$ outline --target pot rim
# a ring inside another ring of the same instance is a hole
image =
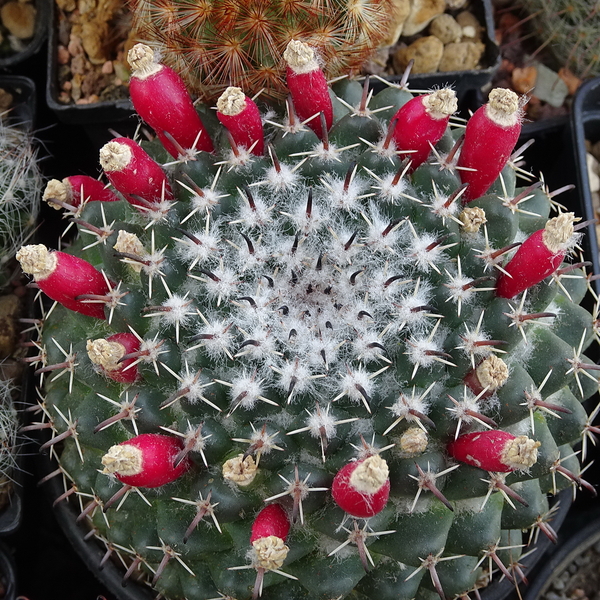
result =
[[[536,600],[548,590],[555,576],[560,575],[575,558],[594,544],[600,541],[600,516],[581,528],[575,533],[551,555],[538,574],[537,578],[534,583],[530,586],[525,597],[526,600]]]

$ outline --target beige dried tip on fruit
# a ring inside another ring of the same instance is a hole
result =
[[[474,234],[478,232],[481,226],[488,222],[484,210],[479,207],[466,207],[459,215],[463,230],[466,233]]]
[[[311,72],[319,68],[314,51],[308,44],[298,40],[291,40],[287,46],[283,54],[283,58],[291,69],[298,74],[302,74]]]
[[[136,234],[128,232],[124,230],[119,230],[116,242],[112,248],[118,252],[130,255],[141,258],[145,255],[145,250],[142,243]],[[138,273],[142,271],[143,267],[141,263],[133,261],[128,261],[127,263],[131,269]]]
[[[142,472],[142,451],[137,447],[127,444],[112,446],[102,458],[101,461],[104,468],[102,472],[106,474],[112,474],[117,473],[122,476],[131,476],[136,475]]]
[[[223,465],[222,470],[222,474],[225,479],[234,483],[239,486],[244,487],[252,483],[258,471],[258,468],[252,456],[248,455],[245,458],[243,454],[239,454],[239,455],[226,461]]]
[[[127,167],[132,159],[132,153],[130,148],[126,145],[112,140],[103,146],[100,151],[100,165],[106,172],[120,171]]]
[[[515,470],[526,470],[533,466],[537,461],[538,455],[538,449],[541,445],[541,442],[533,440],[524,435],[520,435],[506,443],[500,458],[502,463]]]
[[[154,51],[148,46],[142,43],[138,43],[131,48],[127,54],[127,60],[132,70],[132,75],[139,79],[144,79],[156,73],[162,69],[162,65],[156,61]]]
[[[267,570],[277,570],[282,567],[288,554],[289,549],[281,538],[273,535],[257,539],[252,544],[255,554],[255,567]]]
[[[451,88],[441,88],[443,89],[436,90],[432,93],[427,95],[423,98],[423,105],[432,118],[437,119],[444,119],[450,115],[454,114],[458,108],[458,103],[456,93]]]
[[[30,245],[24,246],[17,252],[16,257],[20,263],[21,267],[24,272],[33,276],[36,282],[42,280],[50,276],[56,268],[57,262],[57,258],[55,254],[47,249],[45,245]]]
[[[419,427],[410,427],[400,436],[399,447],[403,455],[408,456],[416,456],[422,454],[427,449],[428,443],[428,434]]]
[[[504,88],[495,88],[490,92],[486,109],[486,114],[489,119],[498,125],[504,127],[510,127],[516,124],[521,119],[521,111],[519,97],[516,93],[511,90]]]
[[[371,494],[377,493],[387,480],[389,476],[389,469],[386,461],[378,455],[373,455],[366,459],[354,469],[350,477],[350,486],[360,493]]]
[[[120,368],[119,360],[126,354],[126,349],[122,344],[104,339],[97,339],[95,340],[87,340],[86,345],[86,349],[89,358],[92,363],[103,368],[107,371],[113,371]]]
[[[575,217],[573,213],[563,213],[556,217],[551,219],[546,223],[542,237],[544,243],[551,252],[557,254],[567,249],[572,243],[574,231],[573,223],[581,219]]]
[[[500,358],[493,354],[491,354],[477,367],[476,371],[477,377],[482,387],[487,389],[491,392],[502,386],[507,380],[509,376],[509,371],[505,362]]]
[[[240,87],[229,86],[217,100],[217,110],[221,113],[228,116],[235,116],[241,113],[246,106],[246,97]]]
[[[59,201],[66,204],[70,204],[72,199],[71,188],[62,181],[51,179],[47,184],[42,197],[43,200],[56,210],[60,210],[63,208],[58,204],[52,201],[54,200]]]

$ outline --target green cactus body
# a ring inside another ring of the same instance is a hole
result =
[[[581,354],[593,336],[592,317],[566,296],[559,277],[551,277],[511,300],[494,296],[495,280],[515,247],[496,257],[493,251],[524,239],[517,213],[492,194],[464,208],[446,187],[459,180],[425,164],[411,177],[392,151],[387,167],[378,141],[363,143],[356,137],[368,118],[384,140],[389,121],[350,112],[332,126],[345,150],[314,137],[307,155],[288,140],[299,133],[266,130],[272,149],[262,158],[231,149],[217,126],[213,140],[220,151],[166,167],[178,201],[149,213],[121,202],[103,206],[91,201],[81,209],[80,220],[99,228],[110,222],[110,234],[93,246],[94,236],[83,232],[68,250],[102,270],[115,293],[105,296],[105,321],[56,307],[44,323],[42,343],[48,355],[46,367],[56,365],[65,376],[45,375],[42,407],[62,443],[61,468],[74,482],[88,522],[99,539],[122,556],[124,563],[168,598],[294,599],[455,597],[486,582],[488,561],[517,561],[522,530],[545,523],[552,486],[581,483],[576,471],[556,481],[556,472],[587,424],[581,403],[598,381]],[[190,461],[184,475],[160,487],[128,487],[109,473],[107,454],[137,436],[158,434],[179,440],[182,449],[172,463]],[[452,459],[447,448],[466,433],[489,430],[526,438],[535,456],[519,470],[496,473]],[[368,519],[347,515],[332,499],[333,476],[345,466],[375,458],[384,466],[390,495],[385,507]],[[263,507],[281,506],[291,526],[281,559],[265,562],[250,545],[251,530]],[[118,333],[134,334],[139,350],[120,354],[112,366],[93,356],[89,345]],[[129,359],[138,373],[130,383],[117,383],[104,374]],[[493,239],[485,234],[488,209],[495,224]],[[154,142],[144,147],[155,156],[164,156]]]

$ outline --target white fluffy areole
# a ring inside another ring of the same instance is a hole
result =
[[[328,173],[309,186],[298,173],[273,181],[273,173],[292,173],[292,168],[280,163],[270,174],[232,195],[226,215],[207,206],[192,208],[194,228],[176,239],[178,256],[188,265],[190,295],[198,312],[194,338],[187,349],[206,353],[216,364],[215,378],[226,386],[231,410],[253,410],[264,403],[282,405],[300,402],[302,406],[327,405],[363,407],[367,416],[375,399],[395,388],[393,371],[394,357],[407,355],[412,369],[429,368],[440,359],[442,338],[437,315],[430,305],[430,286],[422,279],[431,271],[442,273],[451,261],[444,250],[452,245],[438,234],[421,229],[406,218],[392,218],[389,209],[401,201],[414,205],[414,194],[404,177],[380,177],[351,163],[345,177]],[[223,195],[218,182],[210,188],[214,196]],[[333,425],[324,423],[322,432],[327,438]],[[188,226],[184,215],[182,229]]]

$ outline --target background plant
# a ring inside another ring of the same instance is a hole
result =
[[[43,182],[37,159],[37,149],[33,143],[32,135],[21,125],[11,122],[10,112],[0,115],[0,289],[12,274],[7,270],[18,249],[31,235],[35,227],[40,205]]]
[[[560,66],[567,67],[581,78],[591,77],[600,74],[600,5],[597,0],[553,0],[546,2],[538,0],[529,0],[523,5],[531,19],[531,25],[542,47],[547,47],[555,56]]]
[[[328,78],[359,71],[362,64],[387,35],[390,0],[326,0],[306,2],[302,0],[261,0],[249,2],[245,0],[135,0],[131,3],[133,15],[133,26],[139,40],[159,50],[162,60],[183,76],[191,92],[208,101],[214,101],[228,85],[238,86],[251,96],[264,89],[265,97],[282,99],[286,96],[284,77],[285,66],[281,58],[289,41],[295,38],[301,39],[319,49]]]

